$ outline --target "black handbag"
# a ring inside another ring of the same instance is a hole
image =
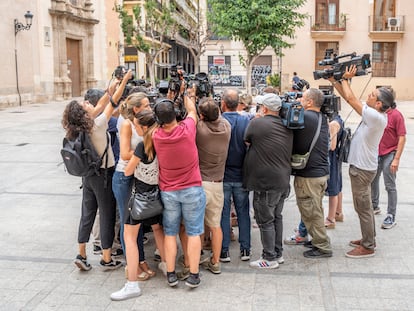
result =
[[[158,186],[150,191],[140,193],[136,191],[135,185],[134,185],[128,204],[128,208],[130,212],[131,216],[135,220],[144,220],[161,214],[163,210],[163,204],[161,200],[160,192]]]

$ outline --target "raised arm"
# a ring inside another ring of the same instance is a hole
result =
[[[352,65],[348,68],[347,68],[343,76],[343,80],[341,82],[337,81],[336,80],[333,84],[335,88],[350,106],[360,115],[362,115],[362,107],[363,107],[362,103],[354,94],[351,88],[349,83],[349,79],[353,78],[355,75],[357,71],[357,67],[354,65]]]
[[[188,88],[184,93],[184,104],[187,111],[187,117],[193,118],[196,124],[197,124],[198,120],[197,109],[196,111],[195,101],[194,101],[196,97],[196,87],[195,84],[192,88]]]

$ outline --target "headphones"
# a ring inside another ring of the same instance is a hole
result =
[[[156,122],[160,125],[163,125],[164,123],[164,122],[160,120],[157,113],[157,109],[161,103],[167,103],[171,106],[167,109],[170,110],[174,110],[176,116],[177,114],[177,110],[178,110],[175,106],[174,102],[172,100],[165,98],[161,98],[157,99],[154,106],[153,107],[154,114]]]

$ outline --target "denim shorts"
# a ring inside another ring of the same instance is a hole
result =
[[[204,231],[204,218],[206,199],[204,191],[201,186],[196,186],[185,189],[176,191],[161,191],[161,197],[164,204],[163,219],[163,223],[165,235],[174,236],[178,234],[182,218],[188,236],[200,236]]]

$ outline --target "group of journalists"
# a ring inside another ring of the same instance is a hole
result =
[[[151,226],[160,260],[158,268],[166,276],[168,286],[175,287],[181,279],[190,289],[200,285],[199,265],[215,274],[221,274],[221,263],[230,262],[231,210],[235,210],[239,229],[240,259],[257,269],[273,269],[284,263],[283,244],[300,244],[309,248],[302,254],[307,258],[323,258],[332,256],[332,246],[326,229],[335,228],[335,221],[343,221],[342,204],[342,163],[338,158],[338,143],[344,130],[344,123],[337,113],[327,115],[323,113],[324,95],[321,90],[313,88],[306,89],[299,100],[304,109],[304,128],[294,130],[287,128],[281,117],[282,99],[272,91],[257,97],[257,108],[253,114],[236,89],[226,89],[218,104],[213,98],[197,91],[197,84],[189,86],[180,78],[177,86],[169,90],[167,96],[152,102],[143,88],[134,88],[125,95],[125,89],[133,74],[129,70],[119,79],[112,79],[106,91],[101,91],[83,102],[71,101],[65,109],[62,120],[67,139],[74,139],[80,131],[87,132],[97,152],[105,157],[99,173],[82,178],[82,204],[78,235],[79,253],[73,263],[81,270],[86,272],[92,268],[87,259],[86,247],[95,222],[99,222],[102,255],[99,265],[103,270],[119,269],[124,263],[113,258],[112,248],[116,233],[115,226],[118,216],[120,224],[119,237],[126,260],[125,272],[127,281],[121,289],[111,294],[111,300],[122,300],[141,296],[139,281],[145,281],[156,274],[145,261],[142,232],[143,225]],[[392,228],[395,224],[397,193],[395,182],[400,158],[404,148],[406,131],[402,115],[396,108],[393,91],[387,88],[379,88],[370,93],[365,103],[359,101],[350,87],[350,81],[357,73],[357,67],[351,64],[340,77],[326,77],[341,96],[361,117],[361,122],[353,134],[348,162],[354,208],[360,220],[361,236],[349,241],[352,249],[344,255],[351,258],[374,257],[376,248],[374,215],[379,209],[379,179],[382,173],[388,196],[388,211],[381,228]],[[134,220],[128,207],[131,191],[145,192],[159,187],[164,208],[162,214],[143,220]],[[283,205],[290,193],[290,182],[292,174],[295,195],[301,218],[296,233],[283,241]],[[249,193],[263,248],[259,259],[251,261]],[[108,147],[108,122],[116,115],[120,155],[116,155],[116,148]],[[292,154],[304,155],[309,152],[304,168],[291,168]],[[179,258],[180,270],[176,272],[177,252],[177,235],[184,255]],[[329,211],[325,218],[322,201],[325,194],[329,194]],[[205,241],[209,242],[211,250],[210,256],[202,256]]]

